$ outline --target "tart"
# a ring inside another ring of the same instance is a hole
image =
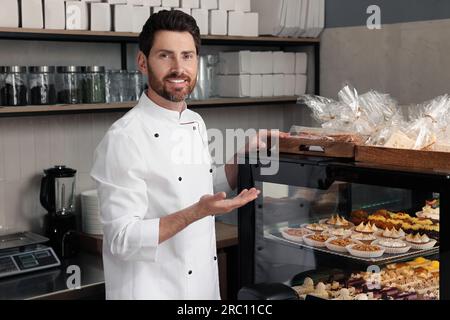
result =
[[[406,244],[405,242],[400,240],[394,239],[380,239],[375,241],[371,244],[382,246],[385,250],[385,253],[395,254],[399,254],[408,252],[411,248],[411,246]]]
[[[351,239],[359,241],[363,243],[368,244],[372,243],[373,241],[377,239],[375,235],[371,234],[359,233],[354,233],[351,237]]]
[[[313,223],[311,224],[306,224],[304,227],[309,230],[311,231],[320,233],[326,230],[327,230],[327,226],[324,224],[317,223]]]
[[[425,250],[433,248],[437,242],[436,240],[432,239],[429,238],[426,234],[422,235],[419,233],[415,234],[410,234],[405,237],[405,241],[409,244],[410,244],[413,249],[421,250]]]
[[[325,242],[326,247],[330,250],[338,252],[348,252],[346,248],[349,245],[359,243],[349,238],[331,238]]]
[[[328,219],[325,220],[324,223],[331,226],[336,227],[342,228],[351,227],[352,225],[349,221],[339,215],[332,215],[332,217]]]
[[[325,242],[333,237],[330,236],[325,234],[318,234],[317,233],[313,234],[307,235],[303,237],[303,241],[308,245],[316,247],[324,247],[326,246]]]
[[[370,222],[366,224],[362,223],[355,227],[354,230],[355,231],[361,233],[368,234],[370,234],[374,233],[378,231],[378,229],[375,224],[371,224]]]
[[[337,237],[350,237],[352,235],[352,231],[347,229],[341,228],[337,228],[339,229],[334,229],[327,231],[326,232],[331,235]]]
[[[303,236],[310,234],[314,233],[313,232],[304,228],[284,228],[280,230],[282,237],[288,240],[294,241],[297,242],[303,242]]]
[[[404,237],[405,236],[405,232],[401,228],[398,230],[394,228],[391,229],[387,228],[385,230],[378,234],[381,236],[385,238],[392,239],[400,239]]]
[[[385,250],[383,247],[377,245],[361,244],[352,244],[346,247],[347,249],[350,254],[358,257],[367,258],[372,258],[379,257],[383,255]]]

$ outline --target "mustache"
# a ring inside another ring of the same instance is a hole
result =
[[[191,82],[191,77],[188,76],[188,75],[181,73],[182,74],[174,72],[173,72],[164,77],[164,80],[173,79],[173,78],[187,80],[185,81]]]

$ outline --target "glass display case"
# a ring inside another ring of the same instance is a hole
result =
[[[241,164],[239,170],[239,189],[255,187],[261,190],[261,195],[255,202],[239,209],[239,254],[240,288],[271,284],[283,285],[290,288],[297,299],[384,299],[395,300],[450,299],[449,274],[450,260],[448,248],[450,235],[446,228],[450,210],[450,172],[374,165],[353,162],[349,160],[281,154],[279,160],[279,171],[273,175],[264,175],[265,161],[246,158],[246,164]],[[254,296],[264,297],[260,292]]]

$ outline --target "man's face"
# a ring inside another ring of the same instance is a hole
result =
[[[150,87],[160,96],[172,102],[180,102],[185,100],[194,89],[197,81],[197,75],[198,59],[194,40],[191,34],[187,32],[163,31],[158,31],[155,35],[154,42],[148,57],[148,74]]]

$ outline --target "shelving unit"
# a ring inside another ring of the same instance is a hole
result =
[[[138,42],[138,34],[126,32],[104,32],[69,30],[59,30],[16,28],[0,28],[0,39],[17,40],[48,41],[86,42],[109,43],[115,43],[120,44],[121,60],[121,66],[122,70],[127,70],[127,45]],[[279,47],[281,51],[289,47],[314,47],[314,65],[315,94],[320,95],[320,38],[293,38],[266,36],[254,37],[222,36],[209,36],[202,36],[202,45],[241,46],[239,47],[254,46]],[[84,105],[33,106],[17,107],[0,107],[0,117],[77,113],[116,111],[129,110],[136,103]],[[270,98],[220,98],[201,101],[192,101],[189,105],[194,108],[221,107],[225,106],[283,104],[296,103],[298,97],[272,97]]]
[[[86,104],[64,105],[20,106],[22,107],[0,107],[0,117],[33,116],[40,115],[42,116],[54,114],[72,114],[89,113],[112,112],[122,112],[127,111],[134,107],[138,102],[134,101],[132,102],[104,104]],[[296,103],[298,97],[294,96],[285,96],[281,97],[259,98],[219,98],[204,100],[195,100],[187,101],[188,106],[194,109],[218,107],[235,107],[245,105],[250,106],[254,106],[272,104],[289,104]]]

